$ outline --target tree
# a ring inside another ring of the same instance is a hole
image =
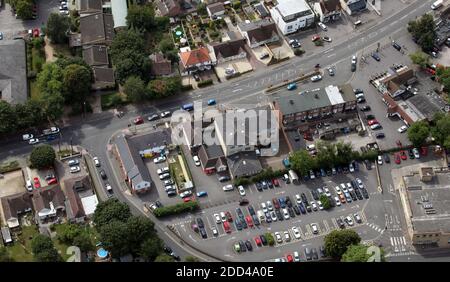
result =
[[[327,169],[327,168],[331,168],[331,166],[335,163],[336,159],[335,152],[335,146],[331,144],[322,142],[317,142],[316,145],[317,154],[316,155],[317,164],[319,167]]]
[[[417,42],[422,48],[426,52],[431,50],[434,44],[434,41],[436,37],[435,26],[433,15],[429,14],[425,14],[417,20],[408,22],[408,30],[416,40]]]
[[[11,258],[10,254],[9,254],[7,249],[4,247],[0,247],[0,262],[14,262],[14,260],[15,259]]]
[[[178,78],[158,78],[160,79],[155,79],[150,81],[147,86],[148,90],[148,94],[150,98],[160,98],[169,96],[173,95],[177,93],[181,90],[181,80]]]
[[[33,2],[30,0],[21,0],[16,3],[16,7],[15,5],[17,15],[22,19],[31,19],[33,16]]]
[[[109,199],[106,201],[98,204],[94,213],[93,220],[95,224],[97,229],[98,229],[107,224],[113,221],[125,222],[131,217],[131,213],[129,207],[125,204],[120,202],[116,199]]]
[[[72,244],[72,243],[77,236],[82,232],[82,230],[79,225],[73,224],[61,224],[59,228],[57,236],[57,239],[61,242],[65,244]]]
[[[200,262],[200,259],[196,258],[198,257],[190,256],[186,256],[185,258],[185,262]]]
[[[356,244],[358,245],[352,245],[348,247],[346,252],[343,255],[341,261],[344,262],[368,262],[369,260],[373,255],[369,250],[369,254],[368,251],[369,246],[367,246],[360,244]],[[385,261],[383,249],[381,247],[380,249],[380,260],[378,261]]]
[[[308,175],[310,170],[314,168],[315,168],[315,161],[311,155],[305,150],[299,150],[295,152],[289,157],[292,169],[304,176]]]
[[[49,121],[55,121],[57,120],[63,115],[64,111],[64,98],[61,93],[57,93],[41,92],[41,100],[43,112]]]
[[[44,144],[46,145],[41,145],[34,148],[31,153],[30,158],[31,166],[35,168],[40,169],[48,168],[53,166],[56,155],[54,150],[50,145]]]
[[[37,100],[30,99],[24,104],[16,104],[14,108],[15,113],[17,118],[16,123],[16,127],[20,129],[26,129],[45,122],[45,115],[42,106],[41,102]]]
[[[158,256],[157,256],[155,260],[153,261],[156,262],[174,262],[175,260],[170,256],[166,254],[162,254]]]
[[[85,101],[90,92],[91,86],[91,74],[90,70],[86,67],[82,65],[75,64],[71,64],[64,68],[63,73],[63,94],[66,103],[81,103]]]
[[[157,256],[163,252],[163,244],[161,240],[157,237],[155,236],[151,238],[149,238],[142,243],[140,252],[139,254],[148,261],[154,261]]]
[[[450,149],[450,115],[446,114],[441,114],[443,115],[436,115],[434,121],[435,126],[431,129],[431,133],[432,135],[438,143],[444,146],[445,148]]]
[[[56,262],[61,261],[61,258],[54,246],[52,240],[48,237],[40,234],[38,235],[32,239],[31,244],[33,254],[36,261],[41,262]]]
[[[63,68],[56,63],[50,63],[44,65],[42,71],[38,74],[37,79],[37,87],[42,94],[44,92],[50,95],[59,94],[61,95],[63,91]]]
[[[127,244],[133,254],[136,254],[140,252],[142,242],[147,238],[156,238],[156,232],[154,228],[154,223],[147,218],[139,216],[130,217],[126,223],[126,228],[128,233],[127,240]]]
[[[429,135],[430,134],[429,125],[424,121],[414,122],[408,129],[407,132],[408,138],[416,148],[420,146],[423,145],[426,139]]]
[[[73,238],[72,245],[79,247],[81,251],[85,252],[89,251],[93,251],[95,248],[90,236],[89,235],[85,230]]]
[[[154,12],[152,5],[148,4],[146,5],[131,5],[128,10],[128,13],[126,17],[128,28],[141,29],[148,31],[152,31],[150,30],[155,27],[155,23],[154,18],[155,17]]]
[[[413,63],[418,65],[423,68],[424,68],[429,64],[430,60],[430,56],[427,54],[421,51],[419,51],[409,54],[409,56],[411,60]]]
[[[16,115],[14,110],[12,106],[8,103],[6,101],[0,100],[0,134],[10,133],[16,130]]]
[[[99,233],[102,244],[102,246],[110,252],[113,257],[119,257],[130,253],[130,248],[128,244],[128,239],[129,231],[127,230],[127,226],[125,222],[115,220],[102,226],[96,229],[100,232]]]
[[[446,67],[440,66],[437,69],[436,74],[438,78],[438,81],[443,85],[444,89],[447,93],[450,93],[450,67]]]
[[[330,209],[332,207],[331,204],[330,198],[323,194],[319,196],[321,197],[319,198],[321,203],[322,203],[323,209],[326,210]]]
[[[328,255],[335,259],[340,259],[350,245],[354,245],[360,243],[361,239],[357,233],[353,230],[349,229],[343,230],[333,230],[330,234],[326,235],[324,239],[325,245],[324,245],[327,256]]]
[[[60,44],[63,43],[67,42],[68,38],[67,33],[69,30],[71,24],[70,19],[70,18],[65,16],[58,13],[51,13],[48,19],[46,29],[47,36],[49,37],[52,43]]]
[[[342,165],[348,165],[352,159],[353,157],[353,151],[351,143],[347,143],[339,142],[335,144],[336,148],[336,163]]]
[[[207,15],[206,4],[202,2],[199,5],[198,4],[196,9],[198,14],[201,15]]]
[[[143,80],[139,77],[133,76],[131,76],[127,78],[123,87],[123,91],[127,96],[130,101],[135,102],[139,102],[144,100],[147,96],[147,89]]]
[[[273,246],[275,244],[275,240],[272,234],[268,232],[264,234],[264,236],[269,246]]]

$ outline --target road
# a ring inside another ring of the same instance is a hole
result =
[[[350,57],[355,54],[362,54],[371,49],[375,49],[376,44],[406,26],[408,21],[417,17],[428,11],[432,1],[416,1],[404,9],[386,18],[382,18],[377,25],[361,32],[354,32],[350,38],[344,38],[335,41],[329,49],[319,52],[309,54],[303,57],[296,57],[285,63],[257,70],[238,79],[229,81],[204,89],[193,91],[188,94],[176,97],[139,108],[131,109],[120,119],[114,117],[112,113],[104,113],[90,120],[79,119],[68,126],[62,129],[62,143],[67,145],[70,141],[85,148],[92,154],[105,161],[108,157],[107,146],[111,136],[126,128],[132,118],[140,114],[148,114],[149,112],[178,109],[181,104],[198,100],[205,101],[212,98],[216,99],[220,104],[228,105],[233,104],[252,104],[263,103],[268,100],[263,90],[268,86],[296,77],[300,74],[310,71],[314,65],[318,63],[323,67],[331,65],[341,65],[350,67]],[[10,157],[28,154],[33,147],[24,144],[18,146],[18,139],[1,141],[0,160]],[[162,239],[183,257],[188,254],[182,246],[167,233],[166,229],[155,220],[156,226]],[[324,85],[336,82],[343,83],[352,80],[352,74],[349,70],[337,76],[336,81],[324,80]],[[130,197],[125,197],[119,189],[118,184],[111,183],[113,187],[114,192],[121,201],[130,201]],[[135,214],[143,214],[140,207],[136,202],[129,205]],[[104,168],[108,175],[114,175],[110,164],[104,161]]]

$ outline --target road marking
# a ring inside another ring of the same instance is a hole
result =
[[[243,90],[240,88],[238,89],[236,89],[232,91],[233,93],[238,92]]]
[[[334,52],[333,54],[326,56],[329,58],[330,58],[336,55]]]
[[[334,48],[331,48],[326,50],[322,53],[326,54],[334,50]]]

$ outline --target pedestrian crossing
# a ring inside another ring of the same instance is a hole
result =
[[[390,241],[391,245],[392,246],[395,253],[404,252],[406,252],[406,245],[407,247],[406,238],[403,236],[399,237],[390,237]]]
[[[370,227],[374,230],[380,233],[384,232],[384,229],[373,223],[366,222],[366,225]]]

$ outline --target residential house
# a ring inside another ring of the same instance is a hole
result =
[[[116,84],[114,73],[114,71],[112,68],[99,66],[93,66],[92,69],[94,77],[94,83],[90,87],[94,90],[98,90],[115,88]]]
[[[367,0],[340,0],[341,6],[344,11],[349,15],[353,15],[367,9]]]
[[[181,14],[182,9],[178,0],[156,0],[157,14],[157,15],[162,16],[171,17],[175,17]]]
[[[90,45],[83,48],[82,53],[83,59],[88,65],[93,66],[107,66],[109,65],[109,61],[107,47],[102,45]]]
[[[217,2],[212,4],[207,5],[206,9],[209,16],[212,20],[216,19],[216,18],[225,14],[225,8],[223,3],[221,2]]]
[[[255,175],[259,173],[263,170],[261,163],[257,156],[255,152],[239,152],[227,157],[227,161],[231,177],[234,179],[242,177],[249,177]]]
[[[66,205],[67,207],[66,211],[68,220],[72,222],[84,222],[87,216],[83,207],[82,196],[88,196],[93,195],[92,185],[88,176],[82,176],[80,177],[70,178],[64,180],[64,186],[65,192],[67,199]]]
[[[200,48],[193,50],[178,53],[179,55],[183,74],[199,71],[202,71],[211,69],[212,62],[209,53],[208,49],[204,47],[200,47]]]
[[[38,222],[54,218],[62,213],[66,210],[65,200],[65,196],[59,185],[54,186],[50,186],[45,188],[37,189],[33,190],[33,195],[32,200],[35,212],[35,217]]]
[[[245,39],[238,39],[234,40],[218,43],[214,43],[208,46],[210,50],[210,56],[213,64],[215,65],[234,60],[246,58],[247,54],[245,50]]]
[[[111,11],[113,18],[114,25],[114,29],[125,28],[127,27],[126,17],[128,12],[128,1],[124,0],[110,0],[111,2]]]
[[[277,0],[278,4],[270,10],[270,14],[280,30],[284,35],[289,34],[308,27],[314,23],[315,15],[311,8],[306,0]]]
[[[76,6],[78,11],[80,15],[102,12],[102,4],[103,6],[102,0],[79,0],[77,1],[76,2]]]
[[[155,77],[160,76],[168,76],[172,74],[173,74],[172,66],[172,62],[164,57],[164,55],[160,52],[152,54],[149,56],[151,63],[151,68],[150,72],[151,76]]]
[[[318,2],[314,3],[314,10],[320,21],[324,23],[331,21],[339,20],[341,17],[341,9],[342,11],[340,0],[321,0]]]
[[[19,220],[19,216],[26,213],[31,212],[33,207],[30,193],[26,192],[27,193],[20,193],[5,197],[1,198],[2,209],[3,211],[3,217],[2,222],[6,223],[9,228],[14,228],[19,227],[20,223]]]
[[[24,40],[19,39],[17,40],[0,40],[0,99],[11,104],[21,104],[26,102],[28,98],[27,73],[26,60],[26,49]]]
[[[267,44],[274,42],[279,41],[279,35],[278,35],[275,23],[271,22],[270,19],[266,19],[253,22],[242,22],[238,24],[238,29],[242,36],[247,40],[247,44],[252,48],[255,48],[262,45]]]
[[[265,18],[269,16],[270,16],[269,12],[266,8],[262,2],[254,5],[253,6],[256,12],[261,18]]]
[[[80,25],[81,41],[82,45],[89,45],[100,44],[109,45],[112,41],[114,37],[114,26],[113,15],[99,12],[94,14],[85,15],[80,17]]]

